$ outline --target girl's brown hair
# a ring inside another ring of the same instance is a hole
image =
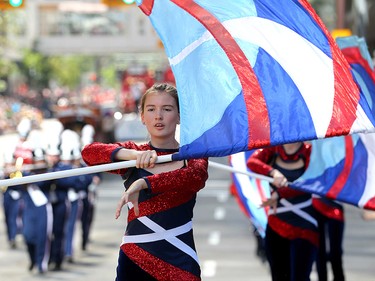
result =
[[[165,83],[161,83],[159,84],[155,84],[149,88],[141,98],[140,102],[139,111],[142,113],[144,111],[144,107],[146,99],[149,94],[157,92],[161,93],[165,92],[164,93],[168,94],[175,99],[177,106],[178,112],[180,111],[179,108],[179,104],[177,90],[175,87],[169,84]]]

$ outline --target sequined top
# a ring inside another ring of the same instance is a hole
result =
[[[141,190],[139,198],[139,217],[135,216],[133,209],[128,211],[128,223],[121,247],[122,251],[135,263],[158,280],[200,280],[200,269],[193,238],[192,219],[197,192],[204,187],[208,176],[208,159],[190,159],[179,169],[154,175],[143,169],[132,168],[116,170],[110,172],[121,175],[125,180],[124,184],[126,189],[137,179],[144,178],[149,186],[148,190]],[[174,149],[158,149],[148,144],[137,145],[133,142],[111,144],[93,143],[85,147],[82,152],[82,158],[89,165],[105,164],[115,161],[115,155],[119,149],[123,148],[139,150],[155,150],[159,156],[174,153],[178,151]]]
[[[281,187],[277,189],[279,197],[276,214],[272,211],[269,215],[268,220],[268,226],[284,238],[293,239],[300,238],[308,240],[315,245],[318,245],[318,234],[316,216],[315,210],[312,206],[312,201],[311,194],[288,187]],[[272,170],[276,168],[286,177],[290,183],[300,177],[306,169],[310,161],[311,145],[307,143],[303,143],[299,149],[294,154],[287,154],[282,146],[277,146],[260,149],[254,152],[248,160],[247,165],[253,172],[268,176]],[[297,161],[301,158],[304,162],[304,167],[292,170],[285,169],[277,165],[275,162],[276,157],[280,157],[282,161],[290,163]]]

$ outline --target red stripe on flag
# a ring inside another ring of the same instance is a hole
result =
[[[374,210],[375,210],[375,197],[372,197],[371,199],[367,201],[367,202],[364,206],[365,209]]]
[[[318,24],[326,36],[331,48],[334,75],[335,79],[334,84],[335,92],[332,117],[326,133],[326,137],[342,135],[346,135],[350,133],[352,125],[356,119],[356,113],[358,102],[359,104],[360,93],[359,89],[354,80],[350,71],[350,67],[336,43],[326,27],[323,23],[310,4],[305,0],[299,0],[300,4],[309,12],[311,16]]]
[[[141,4],[140,3],[139,7],[148,17],[152,12],[153,7],[154,3],[154,0],[143,0]]]
[[[326,197],[332,199],[336,199],[338,195],[347,181],[348,178],[352,168],[354,158],[354,154],[353,141],[351,136],[345,136],[345,159],[344,166],[340,174],[332,186],[326,194]]]
[[[170,0],[198,20],[211,34],[225,52],[233,67],[242,85],[243,93],[248,115],[248,125],[249,129],[248,146],[249,149],[257,147],[267,146],[270,145],[270,126],[267,108],[263,94],[256,76],[247,58],[237,43],[231,35],[225,28],[220,21],[207,11],[192,0]]]
[[[346,48],[342,49],[342,51],[349,64],[358,64],[362,66],[363,67],[374,82],[375,84],[375,73],[371,68],[367,60],[363,58],[363,57],[360,52],[360,50],[356,47],[349,47],[351,48]]]

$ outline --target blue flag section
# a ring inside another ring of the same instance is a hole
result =
[[[233,187],[233,192],[238,204],[239,204],[240,208],[249,219],[262,237],[264,238],[269,208],[261,208],[260,206],[266,199],[270,197],[270,189],[269,182],[267,181],[250,177],[244,174],[236,173],[232,173]],[[246,163],[248,158],[252,154],[251,150],[246,152],[241,152],[234,154],[229,157],[230,163],[233,168],[239,171],[243,171],[252,172],[247,167]]]
[[[356,36],[350,36],[346,37],[340,37],[336,39],[336,41],[341,50],[351,67],[352,74],[356,82],[360,89],[361,93],[361,97],[360,102],[364,103],[369,105],[369,108],[374,115],[375,113],[375,76],[374,65],[364,38],[360,38]]]
[[[290,185],[291,187],[302,190],[335,200],[353,205],[362,208],[375,210],[375,149],[374,145],[375,141],[375,133],[369,134],[358,134],[341,137],[337,137],[321,140],[314,140],[312,143],[312,152],[310,160],[310,164],[304,175]]]
[[[351,204],[362,208],[375,210],[375,133],[368,134],[356,134],[321,140],[316,140],[312,141],[312,153],[310,161],[310,165],[302,177],[292,184],[294,187],[332,199]],[[355,36],[337,38],[337,42],[350,65],[355,80],[361,91],[361,102],[371,105],[369,110],[374,111],[375,87],[375,77],[374,66],[364,40]]]
[[[165,48],[175,78],[180,100],[181,117],[180,138],[180,152],[173,156],[174,160],[202,157],[223,156],[270,145],[374,131],[375,118],[370,107],[361,96],[359,89],[353,78],[349,65],[329,32],[311,6],[306,0],[240,0],[233,1],[219,0],[137,0],[138,6],[150,19]]]

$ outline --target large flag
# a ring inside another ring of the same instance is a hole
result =
[[[233,192],[238,204],[245,215],[246,215],[262,237],[264,237],[267,224],[267,220],[269,208],[259,208],[263,201],[270,197],[270,189],[269,182],[258,178],[250,177],[242,173],[232,173],[232,176],[234,188]],[[237,153],[230,156],[229,159],[231,165],[235,170],[251,172],[247,167],[246,163],[248,158],[253,153],[251,151]]]
[[[369,134],[358,134],[311,141],[313,145],[310,164],[306,171],[301,177],[291,184],[292,187],[335,200],[353,205],[362,208],[375,210],[375,133]]]
[[[180,153],[173,156],[173,160],[207,156],[223,156],[260,147],[298,141],[329,137],[358,132],[367,132],[374,129],[375,119],[353,79],[347,62],[323,23],[306,0],[239,0],[233,1],[219,0],[137,0],[138,6],[150,19],[163,44],[175,77],[180,100],[181,116],[180,141]]]
[[[370,54],[368,50],[368,47],[364,38],[360,38],[356,36],[350,36],[346,37],[338,37],[336,41],[344,56],[350,65],[353,76],[360,89],[363,93],[362,98],[366,99],[365,103],[369,105],[372,112],[375,113],[375,77],[374,64]]]
[[[313,145],[310,164],[308,168],[302,177],[292,184],[294,187],[336,200],[348,203],[362,208],[375,210],[375,133],[368,134],[355,134],[348,136],[312,141]],[[374,66],[368,51],[367,45],[363,39],[355,36],[337,38],[337,42],[351,66],[353,75],[361,90],[364,94],[363,96],[374,112],[375,101],[375,77]]]

